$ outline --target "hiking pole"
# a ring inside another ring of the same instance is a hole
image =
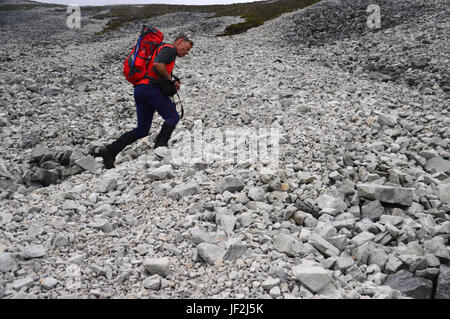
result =
[[[180,119],[182,119],[184,115],[184,110],[181,99],[178,93],[178,92],[176,93],[179,99],[179,100],[181,107],[181,114]],[[180,79],[176,76],[173,74],[170,75],[176,80],[174,81],[180,82]],[[176,102],[174,101],[173,101],[174,103]]]

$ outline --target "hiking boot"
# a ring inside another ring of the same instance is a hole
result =
[[[134,131],[130,131],[123,134],[119,139],[103,148],[101,148],[97,154],[103,158],[104,164],[106,169],[115,168],[114,164],[115,158],[125,147],[139,139]]]
[[[155,149],[162,146],[166,147],[168,146],[168,142],[175,128],[175,125],[171,125],[166,122],[163,123],[163,124],[160,132],[156,138],[155,141],[154,149]]]
[[[102,157],[103,159],[104,165],[106,169],[110,169],[115,167],[114,165],[115,157],[111,155],[106,147],[104,147],[99,150],[98,155]]]

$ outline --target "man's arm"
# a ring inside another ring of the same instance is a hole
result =
[[[156,62],[152,64],[160,76],[164,79],[171,79],[171,77],[168,73],[164,63],[156,63]]]
[[[168,73],[164,63],[153,63],[154,67],[159,74],[163,79],[166,79],[171,80],[171,76]],[[180,86],[181,82],[175,81],[176,90],[178,91],[180,88]]]

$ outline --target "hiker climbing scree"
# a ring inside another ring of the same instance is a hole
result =
[[[96,155],[101,156],[107,169],[114,168],[114,162],[117,155],[128,145],[144,137],[148,136],[155,110],[164,120],[161,130],[155,140],[154,148],[168,146],[168,142],[180,118],[174,103],[170,98],[180,89],[181,81],[172,74],[176,58],[186,56],[193,47],[193,42],[185,35],[179,35],[172,44],[162,42],[164,36],[157,28],[143,26],[138,42],[124,63],[124,74],[128,81],[134,85],[134,98],[136,103],[137,127],[125,133],[116,141],[101,148]]]

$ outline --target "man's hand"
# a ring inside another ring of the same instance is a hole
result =
[[[181,82],[177,81],[174,81],[174,82],[177,92],[180,88]]]

